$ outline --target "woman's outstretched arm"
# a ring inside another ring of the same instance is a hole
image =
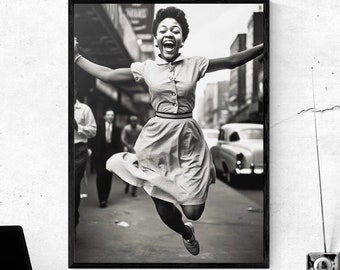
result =
[[[130,69],[131,68],[123,68],[113,69],[103,66],[94,63],[81,56],[78,60],[77,58],[76,64],[84,70],[93,76],[105,82],[118,82],[134,80],[132,73]]]
[[[93,76],[105,82],[115,82],[130,81],[134,81],[134,78],[130,69],[131,68],[123,68],[113,69],[103,66],[94,63],[88,60],[79,54],[78,49],[78,44],[75,38],[74,45],[74,58],[75,64],[76,64],[81,68]]]
[[[261,44],[251,48],[238,53],[232,55],[228,57],[212,59],[209,60],[209,65],[207,71],[207,72],[211,72],[220,70],[225,69],[232,69],[239,66],[244,64],[249,61],[255,58],[263,53],[263,44]]]

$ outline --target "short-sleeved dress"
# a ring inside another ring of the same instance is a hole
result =
[[[182,54],[174,61],[169,63],[159,57],[154,60],[147,60],[143,62],[136,62],[131,65],[131,70],[137,82],[143,81],[148,85],[152,105],[156,112],[156,116],[150,119],[143,128],[134,147],[136,154],[128,153],[120,153],[113,155],[106,163],[106,168],[128,183],[139,187],[143,187],[150,196],[163,200],[182,205],[195,205],[204,203],[207,197],[209,185],[215,182],[215,170],[210,152],[198,123],[192,117],[195,100],[195,92],[197,81],[204,76],[209,63],[209,59],[202,57],[185,58]]]

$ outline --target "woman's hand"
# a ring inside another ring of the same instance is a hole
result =
[[[80,55],[79,53],[78,44],[79,44],[76,37],[74,37],[74,61],[76,61],[77,57],[78,59]]]

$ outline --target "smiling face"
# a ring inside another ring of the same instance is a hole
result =
[[[171,18],[166,18],[160,22],[158,26],[157,31],[156,39],[158,47],[159,47],[162,58],[169,62],[170,62],[176,59],[179,53],[179,49],[181,48],[183,40],[182,30],[180,25],[175,19]]]

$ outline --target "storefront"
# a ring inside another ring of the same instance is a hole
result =
[[[142,61],[145,55],[146,48],[140,45],[147,44],[147,39],[141,43],[141,37],[135,33],[135,29],[131,22],[131,18],[127,16],[125,9],[122,4],[74,4],[74,36],[78,39],[80,53],[90,60],[98,64],[112,68],[119,68],[130,67],[131,63],[137,61]],[[107,84],[96,79],[79,68],[75,65],[75,76],[79,89],[79,98],[90,106],[94,112],[96,118],[101,119],[106,108],[111,107],[115,110],[117,125],[121,126],[125,124],[129,116],[137,113],[143,125],[150,116],[151,107],[147,88],[134,82],[129,83]],[[149,20],[153,20],[154,4],[146,6],[134,6],[134,14],[148,15]],[[151,31],[151,27],[143,31],[144,39],[149,38],[148,33],[152,36]],[[143,8],[142,12],[138,13],[138,8]]]

